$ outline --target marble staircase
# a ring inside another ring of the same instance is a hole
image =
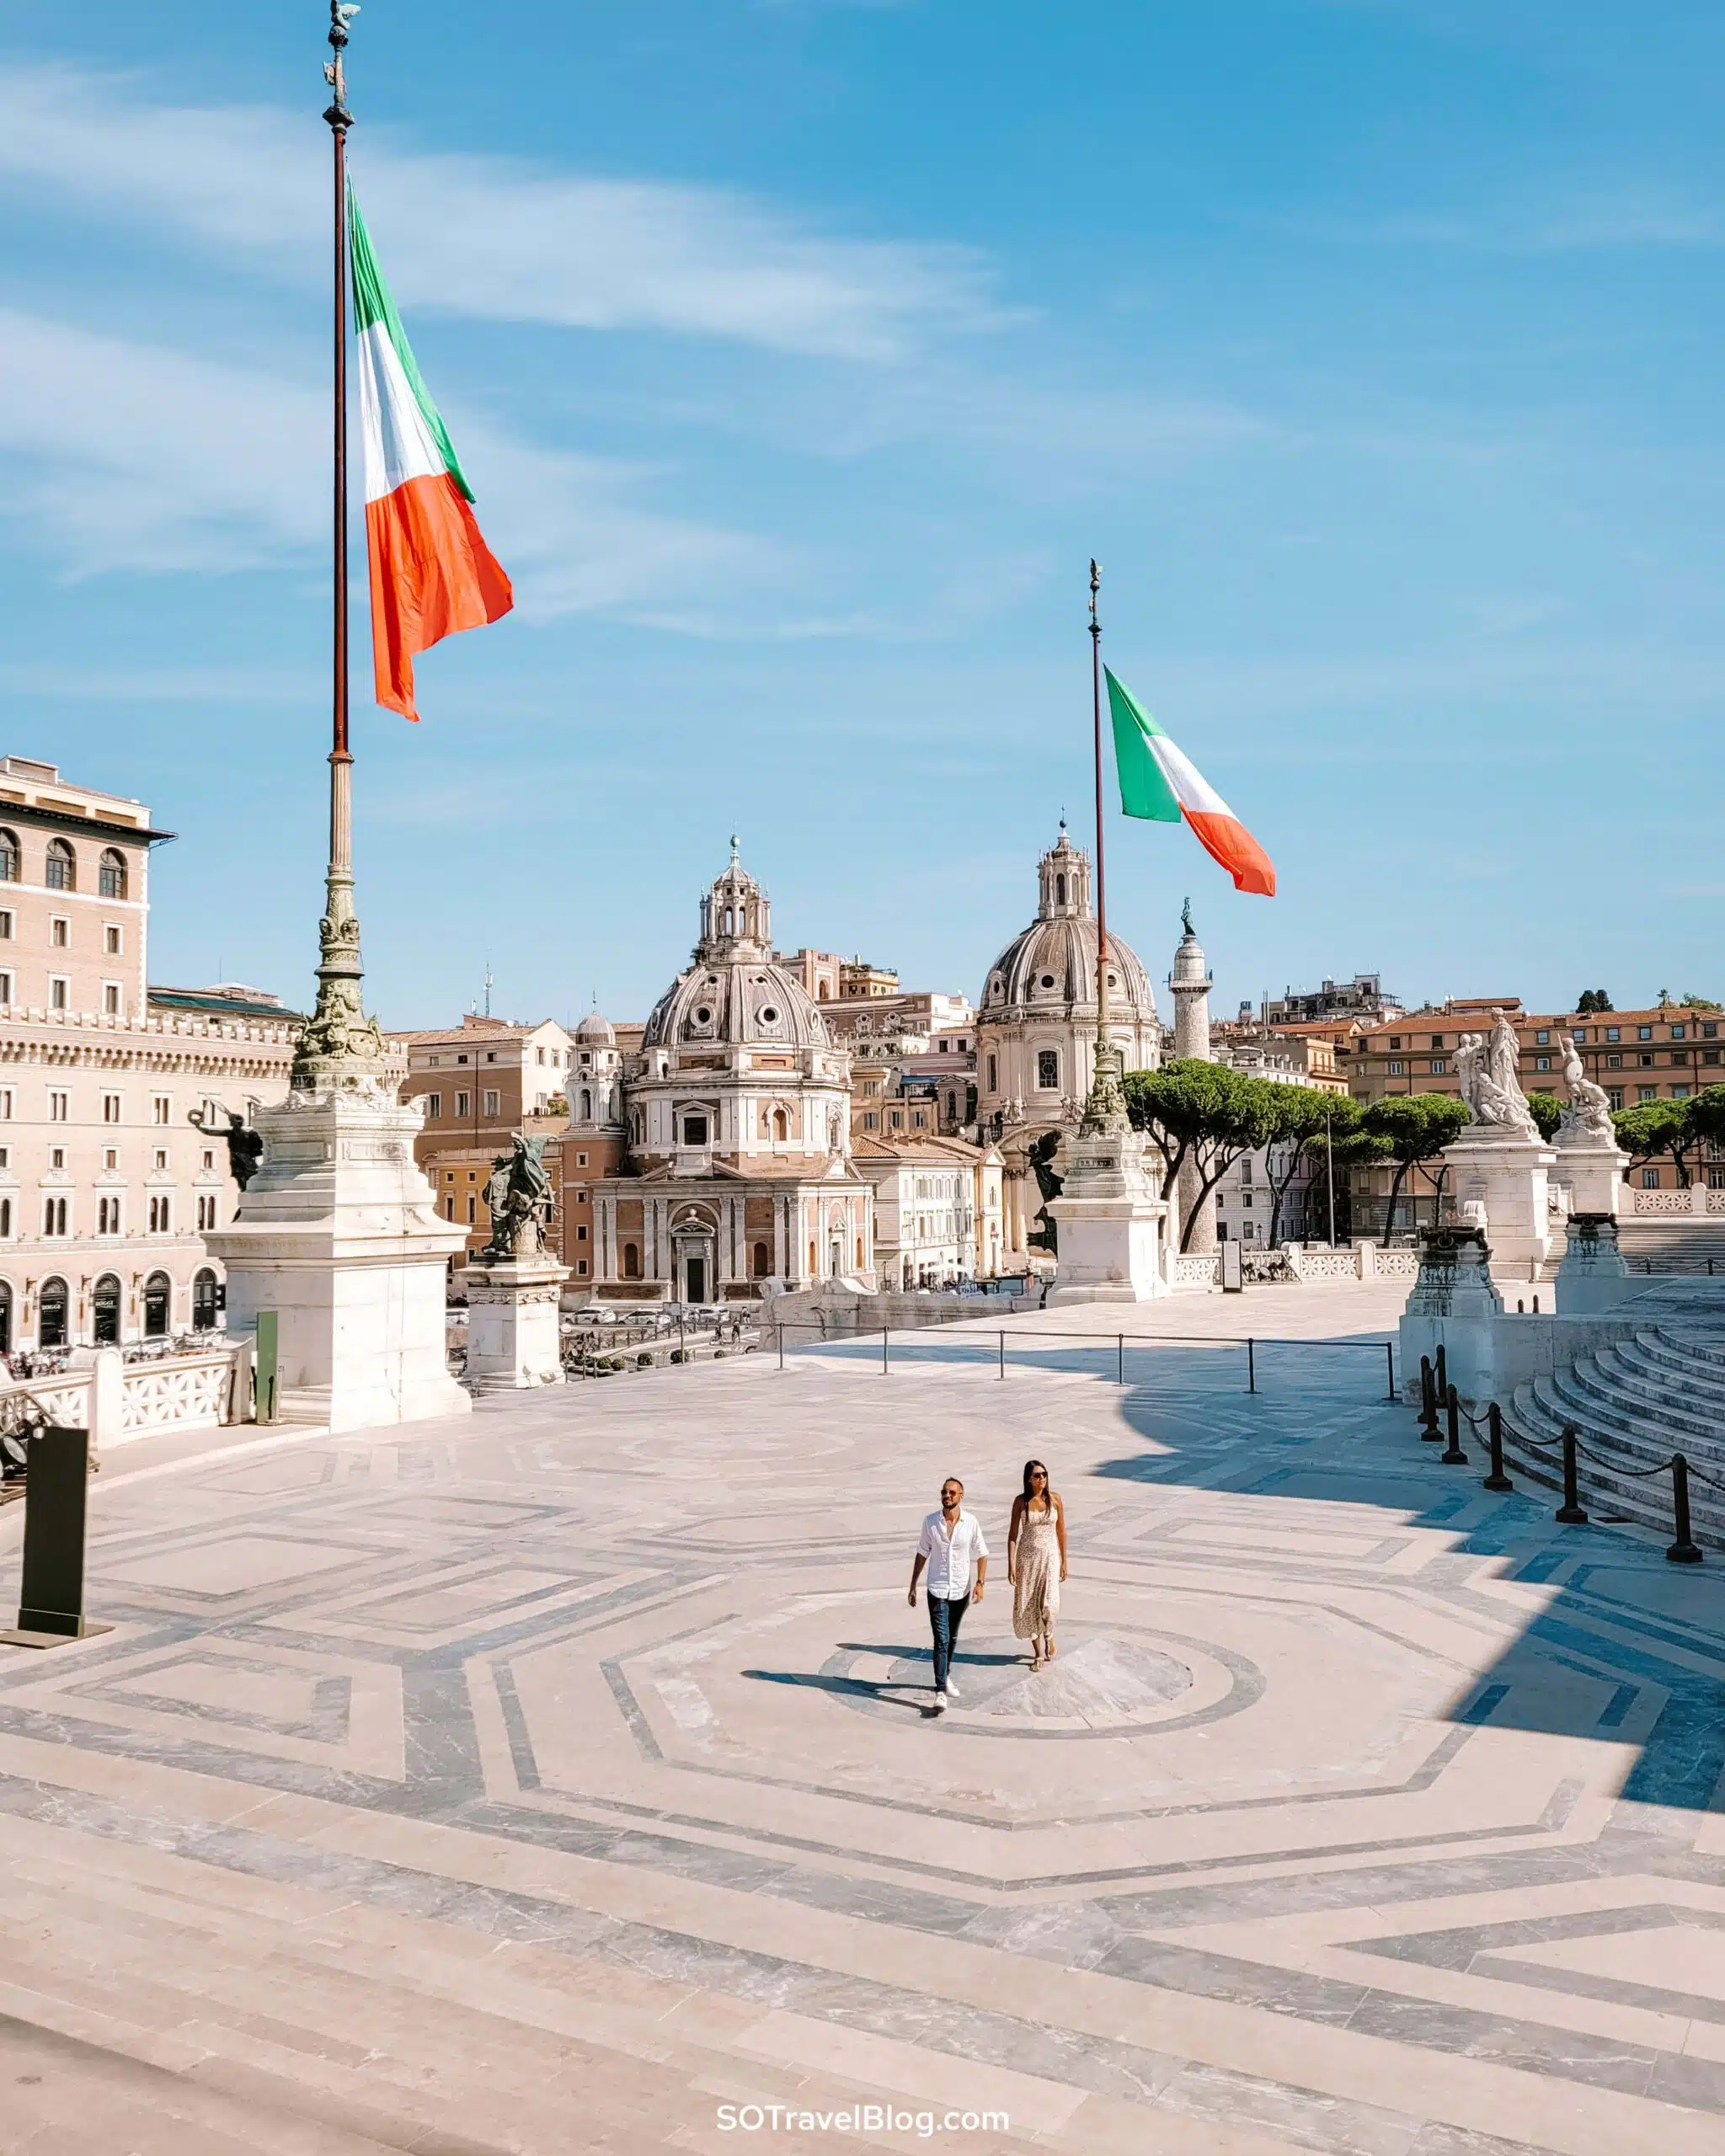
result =
[[[1719,1297],[1692,1296],[1648,1314],[1649,1322],[1632,1336],[1586,1353],[1565,1369],[1519,1385],[1504,1409],[1506,1454],[1515,1472],[1536,1483],[1561,1487],[1561,1470],[1530,1451],[1525,1438],[1555,1457],[1565,1425],[1573,1425],[1580,1444],[1596,1457],[1581,1461],[1582,1502],[1597,1520],[1626,1520],[1669,1536],[1674,1521],[1669,1476],[1646,1473],[1681,1450],[1690,1462],[1693,1538],[1702,1545],[1725,1550],[1725,1281]]]

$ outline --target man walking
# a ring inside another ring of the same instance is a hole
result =
[[[979,1604],[983,1598],[989,1554],[980,1522],[962,1509],[964,1486],[957,1478],[948,1478],[942,1487],[940,1508],[925,1518],[913,1564],[908,1600],[914,1609],[919,1581],[927,1567],[928,1609],[932,1635],[935,1712],[944,1712],[950,1698],[958,1696],[948,1675],[962,1619],[973,1597]]]

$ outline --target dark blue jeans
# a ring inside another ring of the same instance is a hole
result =
[[[960,1625],[971,1598],[968,1593],[962,1599],[948,1600],[931,1593],[927,1598],[932,1636],[934,1690],[941,1694],[946,1692],[949,1664],[956,1649]]]

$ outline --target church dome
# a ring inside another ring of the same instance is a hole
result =
[[[1072,846],[1062,823],[1058,842],[1039,863],[1040,899],[1037,917],[1002,950],[990,969],[978,1006],[979,1021],[1045,1011],[1051,1016],[1076,1004],[1094,1009],[1098,929],[1090,905],[1090,857]],[[1143,1021],[1155,1018],[1155,999],[1150,979],[1136,953],[1113,931],[1108,938],[1108,985],[1110,1013]]]
[[[772,958],[770,902],[759,884],[741,868],[734,837],[730,863],[701,902],[702,933],[690,964],[660,999],[646,1022],[643,1049],[713,1046],[830,1047],[834,1039],[826,1020],[798,981]]]
[[[596,1047],[613,1047],[617,1044],[615,1030],[610,1022],[595,1010],[581,1021],[575,1030],[574,1038],[577,1042]]]

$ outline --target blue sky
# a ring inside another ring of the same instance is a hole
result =
[[[1511,991],[1551,1009],[1602,983],[1622,1007],[1665,988],[1725,993],[1725,809],[1719,788],[1722,171],[1715,113],[1725,16],[1680,1],[1640,15],[1583,0],[1305,0],[1053,8],[1001,0],[632,0],[629,8],[366,0],[350,56],[354,172],[375,243],[520,599],[515,615],[421,660],[419,728],[370,707],[363,611],[355,687],[360,896],[372,1002],[393,1024],[441,1022],[472,1003],[489,958],[506,1016],[640,1015],[682,962],[731,830],[772,895],[780,942],[861,952],[919,985],[969,991],[1032,907],[1035,854],[1090,798],[1087,559],[1103,562],[1104,653],[1274,857],[1282,896],[1240,898],[1183,831],[1110,822],[1110,917],[1162,979],[1190,891],[1221,1004],[1371,968],[1407,996]],[[157,857],[154,978],[248,978],[303,1001],[316,952],[327,738],[324,15],[318,3],[186,10],[87,3],[24,13],[0,35],[0,561],[6,745],[147,801],[179,840]]]

